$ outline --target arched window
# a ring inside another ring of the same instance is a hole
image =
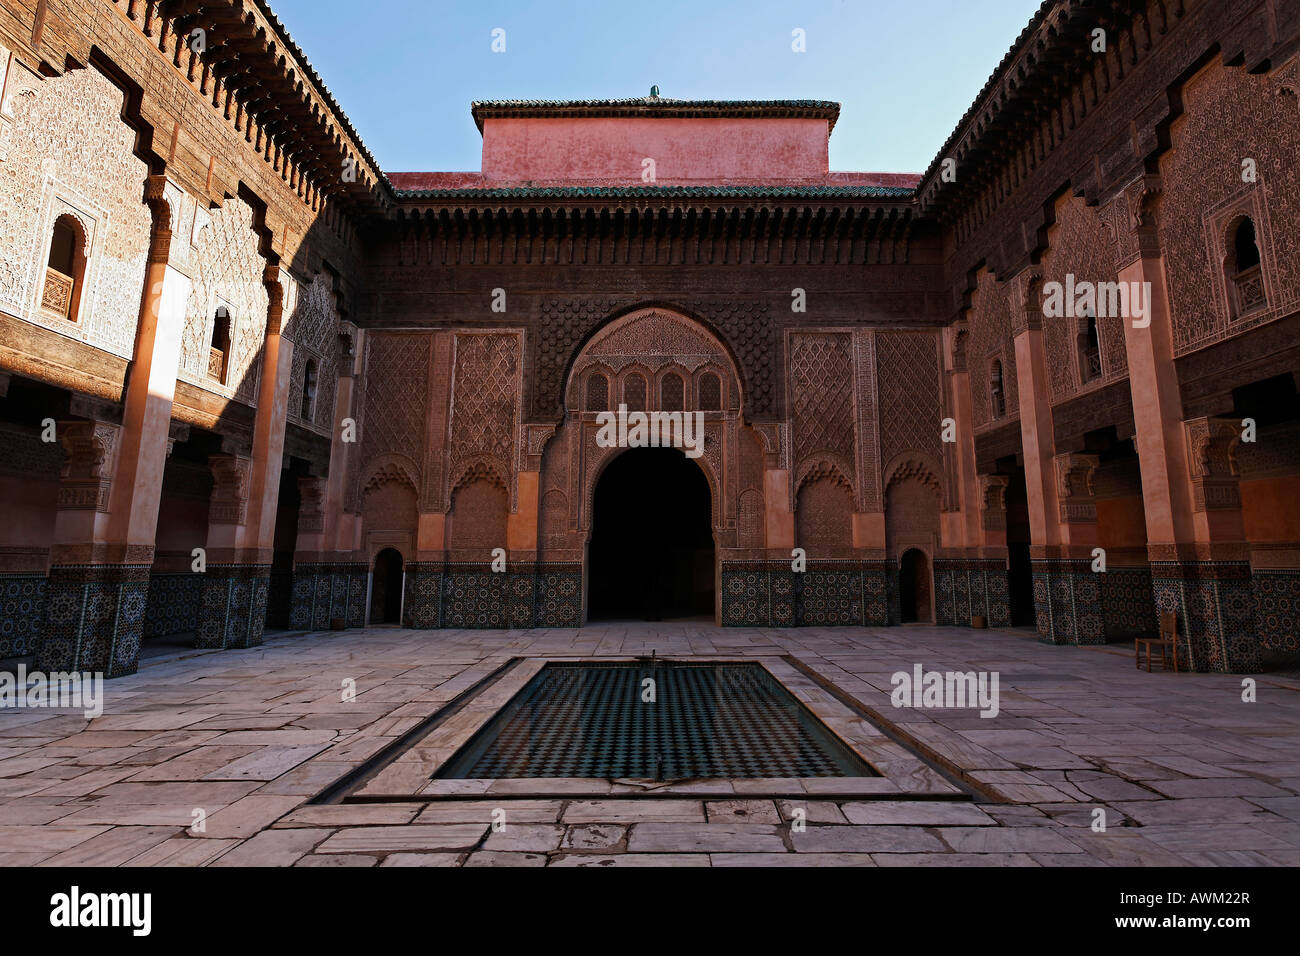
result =
[[[313,422],[314,403],[317,385],[317,367],[314,360],[310,359],[305,362],[301,402],[301,417],[304,421]]]
[[[608,380],[604,374],[596,373],[588,378],[587,383],[585,409],[589,411],[599,412],[608,410]]]
[[[1102,373],[1098,329],[1096,316],[1088,313],[1085,318],[1085,326],[1079,336],[1080,368],[1082,382],[1088,382],[1100,378]]]
[[[684,382],[681,376],[669,371],[664,377],[661,383],[661,409],[665,411],[682,411],[684,406]]]
[[[214,317],[210,345],[208,371],[209,377],[222,384],[226,384],[229,365],[229,356],[231,345],[231,319],[229,311],[225,306],[218,306]]]
[[[700,410],[712,411],[721,410],[722,405],[721,388],[721,383],[719,378],[715,373],[707,372],[699,380],[698,406]]]
[[[630,411],[646,411],[647,389],[645,377],[635,373],[630,375],[625,379],[623,388],[624,396],[624,401]]]
[[[1225,266],[1229,287],[1229,295],[1234,316],[1242,315],[1267,304],[1262,273],[1261,260],[1254,223],[1250,217],[1241,217],[1233,226],[1230,232],[1230,245]]]
[[[1003,417],[1006,412],[1002,365],[1000,360],[994,359],[991,365],[990,376],[990,390],[992,417],[996,419]]]
[[[79,303],[81,297],[85,267],[84,232],[75,217],[66,214],[59,217],[53,226],[45,279],[41,299],[42,310],[74,322],[78,321]]]
[[[1235,231],[1233,243],[1237,269],[1239,273],[1260,265],[1260,256],[1256,239],[1255,227],[1251,218],[1247,217],[1240,221]]]

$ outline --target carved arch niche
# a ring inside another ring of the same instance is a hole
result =
[[[418,493],[414,472],[409,463],[394,456],[384,456],[373,465],[361,486],[361,509],[365,549],[370,560],[384,548],[396,548],[408,561],[414,556],[418,521]]]
[[[914,548],[925,554],[932,566],[940,545],[940,512],[942,504],[943,488],[936,464],[923,455],[904,455],[890,464],[887,470],[885,502],[887,557],[896,563],[907,549]]]
[[[719,549],[753,545],[763,526],[761,455],[741,441],[758,442],[741,420],[742,394],[739,373],[725,344],[705,326],[683,314],[657,307],[638,309],[614,319],[596,332],[575,357],[565,386],[565,422],[550,441],[543,461],[541,530],[543,547],[567,545],[571,553],[584,545],[591,532],[593,492],[601,471],[623,449],[598,446],[598,414],[607,409],[591,402],[591,396],[609,395],[608,407],[615,410],[625,382],[637,376],[645,381],[644,409],[648,412],[704,412],[704,448],[697,461],[708,479],[713,502],[714,535]],[[608,392],[600,387],[600,378],[609,384]]]
[[[474,560],[482,558],[484,552],[506,547],[509,506],[509,495],[504,477],[486,460],[469,467],[452,490],[447,531],[448,549],[453,560]]]

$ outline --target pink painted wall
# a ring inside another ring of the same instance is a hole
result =
[[[0,524],[0,547],[48,548],[53,540],[58,488],[57,481],[44,481],[5,476],[0,476],[0,499],[5,505],[5,518]]]
[[[521,117],[486,119],[483,128],[482,174],[488,182],[519,182],[642,185],[643,158],[655,160],[656,185],[729,184],[785,182],[824,183],[829,175],[827,120],[811,118],[787,118]]]

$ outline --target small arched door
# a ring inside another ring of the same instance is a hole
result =
[[[900,561],[900,585],[899,590],[901,619],[903,623],[918,622],[931,622],[933,618],[931,604],[931,584],[929,562],[924,552],[914,548],[904,551]]]
[[[370,612],[370,624],[400,623],[403,574],[403,561],[400,552],[392,548],[385,548],[376,555],[372,577]]]

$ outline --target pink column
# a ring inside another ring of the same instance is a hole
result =
[[[60,423],[61,439],[69,452],[69,466],[59,498],[51,557],[48,633],[62,639],[44,641],[37,661],[42,670],[97,670],[111,677],[135,672],[137,665],[164,470],[189,279],[169,265],[172,211],[165,197],[166,177],[150,175],[145,184],[145,197],[153,216],[132,364],[127,378],[119,424],[114,410],[85,407],[90,421]],[[95,600],[95,613],[85,613],[90,600]]]

